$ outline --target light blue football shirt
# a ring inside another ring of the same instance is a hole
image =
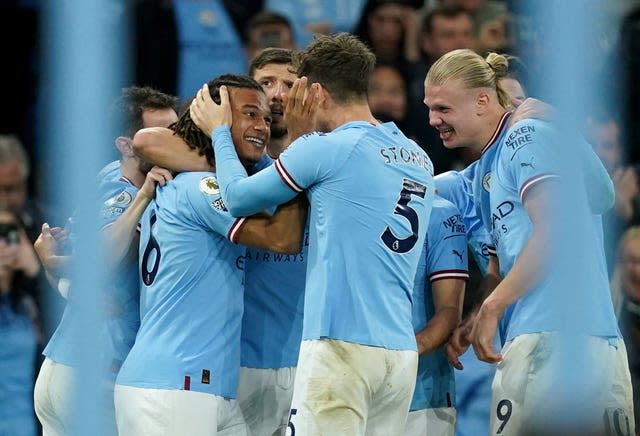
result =
[[[411,322],[411,304],[414,278],[428,223],[434,191],[431,161],[422,149],[402,134],[393,123],[378,125],[359,121],[346,123],[331,132],[306,135],[293,142],[272,166],[248,178],[236,155],[228,127],[220,127],[213,132],[213,142],[218,164],[219,178],[222,195],[231,213],[237,216],[245,216],[290,199],[305,190],[310,201],[310,234],[303,328],[303,339],[332,338],[354,343],[400,350],[417,350]]]
[[[556,251],[561,254],[552,263],[541,282],[508,308],[502,321],[507,341],[521,334],[548,331],[566,330],[568,321],[573,324],[571,328],[584,334],[606,337],[617,337],[618,333],[610,295],[606,266],[603,256],[601,218],[592,213],[593,202],[589,190],[593,191],[600,180],[592,179],[589,187],[584,183],[592,167],[579,167],[574,172],[566,161],[571,155],[580,163],[580,157],[575,155],[580,149],[573,147],[572,142],[580,142],[581,138],[564,138],[563,134],[544,122],[529,119],[516,123],[502,138],[497,150],[492,170],[490,203],[492,232],[503,278],[508,274],[531,235],[533,226],[524,206],[527,194],[533,186],[552,180],[557,182],[547,187],[552,216],[546,217],[564,228],[558,235]],[[567,239],[567,235],[577,235],[578,239]]]
[[[101,335],[95,341],[105,346],[97,347],[107,353],[102,359],[105,370],[113,380],[133,344],[139,324],[139,282],[136,262],[124,266],[113,274],[114,279],[107,289],[100,293],[105,317],[100,321],[105,323],[100,327]],[[113,223],[127,210],[139,190],[121,173],[119,160],[106,165],[98,174],[98,197],[100,202],[99,221],[101,228]],[[53,361],[74,367],[79,363],[77,354],[78,338],[77,332],[81,321],[81,310],[73,295],[79,290],[71,289],[62,317],[43,354]]]
[[[295,254],[284,254],[262,249],[248,248],[244,262],[245,274],[244,311],[242,324],[241,363],[243,367],[273,369],[296,366],[301,342],[305,283],[308,252],[308,224],[305,231],[302,252]]]
[[[157,191],[156,196],[143,215],[139,256],[141,277],[140,304],[141,325],[134,345],[121,370],[117,380],[117,384],[146,388],[192,390],[235,399],[240,363],[240,330],[243,307],[243,273],[241,266],[246,248],[231,243],[245,220],[232,218],[226,210],[220,196],[214,173],[193,172],[180,174]]]
[[[105,293],[106,327],[108,350],[112,355],[109,359],[110,370],[115,376],[126,357],[134,342],[140,322],[139,313],[139,291],[140,285],[137,262],[133,261],[126,264],[124,260],[122,266],[113,273],[113,282]],[[138,191],[131,181],[123,176],[118,165],[117,169],[107,172],[99,186],[99,198],[101,206],[99,220],[101,229],[111,225],[129,208]],[[107,165],[104,169],[108,169],[111,165]]]
[[[478,210],[475,205],[473,191],[473,182],[478,164],[477,160],[461,171],[456,171],[452,170],[436,175],[434,178],[438,195],[454,204],[461,213],[464,223],[467,235],[467,242],[477,264],[482,274],[485,275],[488,269],[489,257],[489,247],[493,247],[489,233],[482,223],[478,215]]]
[[[472,186],[477,216],[479,216],[482,223],[489,234],[491,233],[491,225],[489,199],[489,193],[491,188],[492,168],[499,143],[506,134],[508,129],[508,124],[511,113],[506,111],[502,116],[491,138],[482,150],[481,155],[477,162]],[[489,246],[489,252],[495,254],[495,248],[493,245]]]
[[[413,326],[416,333],[424,329],[429,321],[435,314],[435,310],[431,284],[437,280],[446,279],[468,280],[469,276],[467,268],[467,241],[463,218],[457,207],[452,203],[436,195],[434,200],[426,239],[416,275],[413,296]],[[410,408],[412,411],[430,408],[455,407],[455,385],[453,369],[446,357],[443,346],[431,353],[419,356],[416,384]]]

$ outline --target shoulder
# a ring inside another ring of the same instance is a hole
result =
[[[462,217],[459,208],[455,204],[448,200],[437,195],[434,197],[433,204],[430,219],[430,225],[439,225],[440,223],[447,222],[452,220],[457,221],[456,217]]]

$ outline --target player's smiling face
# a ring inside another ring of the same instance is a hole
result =
[[[429,109],[429,124],[439,131],[441,140],[446,148],[472,147],[480,147],[484,145],[480,141],[482,130],[477,110],[477,94],[476,90],[466,88],[460,79],[450,79],[441,84],[434,84],[425,82],[425,103]]]
[[[270,137],[271,112],[268,105],[266,95],[262,91],[246,88],[230,88],[230,102],[233,120],[231,128],[232,138],[240,161],[245,165],[252,165],[258,162],[263,156]]]

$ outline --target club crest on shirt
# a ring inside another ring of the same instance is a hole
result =
[[[207,195],[211,196],[220,195],[219,186],[215,177],[213,176],[208,176],[201,179],[199,183],[199,187],[200,191]]]
[[[124,190],[119,194],[110,198],[104,202],[104,205],[108,207],[119,206],[125,206],[132,202],[132,195],[128,191]]]
[[[484,176],[482,180],[482,186],[488,193],[490,190],[491,172],[487,172]]]

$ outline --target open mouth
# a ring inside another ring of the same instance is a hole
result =
[[[264,139],[259,138],[250,136],[244,138],[246,141],[251,142],[255,144],[255,146],[260,148],[264,147],[265,143]]]

